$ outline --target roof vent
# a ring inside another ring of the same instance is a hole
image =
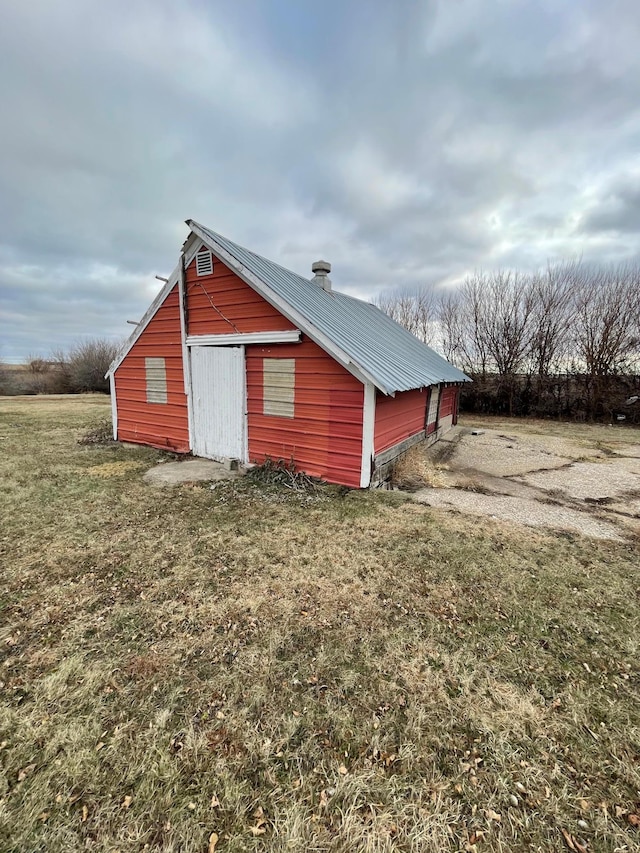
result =
[[[313,284],[319,285],[324,291],[331,292],[331,281],[328,276],[328,275],[331,270],[331,264],[326,261],[320,260],[312,264],[312,272],[315,274],[313,279],[311,280]]]
[[[197,276],[205,276],[213,274],[213,263],[212,252],[200,250],[196,256],[196,268]]]

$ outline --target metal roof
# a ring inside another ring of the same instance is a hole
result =
[[[195,230],[214,252],[217,245],[237,260],[239,264],[255,276],[353,360],[354,364],[371,377],[378,388],[387,394],[423,387],[444,382],[462,382],[471,381],[466,375],[373,305],[334,290],[327,292],[310,280],[256,254],[192,220],[187,220],[187,224]]]

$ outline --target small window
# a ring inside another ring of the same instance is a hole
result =
[[[264,358],[263,363],[263,411],[264,415],[292,418],[294,417],[295,374],[295,358]]]
[[[167,404],[167,387],[165,359],[161,357],[145,357],[146,387],[147,403]]]
[[[196,256],[196,271],[198,276],[202,276],[211,275],[213,272],[213,264],[212,253],[209,251],[199,251]]]

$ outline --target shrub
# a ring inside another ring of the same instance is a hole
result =
[[[109,383],[105,376],[108,369],[120,349],[120,344],[107,339],[95,338],[76,343],[71,349],[64,360],[58,358],[58,362],[65,373],[68,381],[69,390],[73,393],[92,392],[109,393]]]
[[[107,339],[95,338],[76,342],[68,352],[61,350],[54,351],[48,359],[38,356],[30,355],[24,365],[14,366],[0,365],[0,395],[23,395],[95,392],[109,393],[109,384],[105,377],[107,370],[119,351],[121,344]]]
[[[1,364],[0,365],[0,396],[7,396],[17,394],[16,383],[11,371]]]
[[[26,367],[28,372],[33,375],[39,375],[47,373],[51,370],[52,362],[38,356],[29,356]]]

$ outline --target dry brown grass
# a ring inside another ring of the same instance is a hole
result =
[[[0,655],[0,850],[5,851],[207,851],[212,832],[219,836],[216,851],[546,851],[567,849],[563,831],[591,851],[638,850],[639,732],[637,551],[631,545],[544,534],[438,512],[385,494],[324,492],[323,501],[248,481],[164,490],[145,488],[139,472],[160,457],[154,450],[78,445],[76,440],[104,417],[107,400],[75,399],[0,402]],[[131,461],[117,477],[83,476],[76,472]]]
[[[566,422],[550,419],[522,418],[507,418],[495,416],[469,415],[461,417],[459,423],[466,428],[477,429],[488,429],[529,436],[557,437],[588,448],[597,448],[614,452],[630,444],[640,444],[640,427],[621,425],[613,426],[605,424]]]
[[[409,492],[424,488],[445,488],[448,484],[445,472],[447,466],[435,462],[426,455],[426,448],[422,445],[416,445],[403,454],[395,463],[392,478],[392,484],[397,488]]]

